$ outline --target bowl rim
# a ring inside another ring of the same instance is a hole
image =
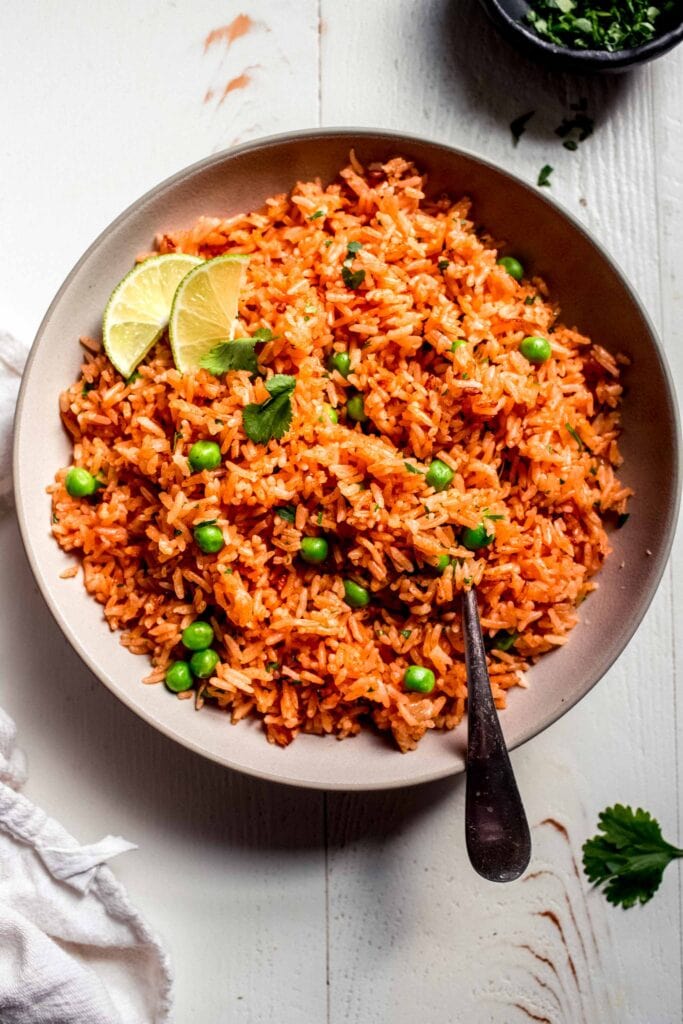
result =
[[[578,69],[588,70],[599,67],[606,70],[622,68],[649,60],[661,55],[683,40],[683,16],[679,24],[648,41],[637,46],[614,51],[595,49],[577,49],[556,44],[539,36],[519,19],[512,16],[499,0],[481,0],[485,7],[494,18],[499,18],[504,24],[509,36],[514,35],[530,49],[535,49],[547,57],[555,57],[566,65],[571,63]]]
[[[510,750],[517,749],[552,725],[588,694],[624,652],[640,626],[658,589],[669,560],[680,510],[683,468],[680,414],[675,386],[664,348],[647,310],[619,265],[608,251],[575,216],[553,197],[540,192],[522,178],[473,151],[427,137],[388,129],[346,126],[301,129],[268,135],[217,152],[192,163],[159,182],[130,204],[100,232],[71,269],[48,306],[35,335],[23,373],[15,411],[12,461],[14,498],[21,539],[34,580],[52,616],[74,650],[89,669],[123,704],[162,734],[214,762],[263,780],[310,789],[348,791],[382,790],[421,784],[464,773],[464,766],[454,762],[453,768],[431,769],[407,779],[362,783],[304,781],[288,775],[286,766],[278,773],[244,766],[230,757],[214,755],[198,743],[157,719],[153,711],[135,704],[125,691],[116,687],[102,674],[99,666],[84,650],[80,640],[50,593],[33,546],[28,514],[22,491],[22,471],[19,455],[19,443],[28,383],[41,338],[47,329],[53,312],[70,286],[73,279],[112,230],[163,189],[167,189],[203,170],[255,150],[262,150],[301,139],[347,138],[351,149],[354,139],[395,141],[397,145],[425,145],[444,150],[486,166],[521,187],[552,208],[591,243],[616,276],[638,310],[658,355],[671,406],[674,477],[672,483],[673,511],[660,547],[658,569],[641,598],[641,605],[621,648],[592,682],[580,692],[568,698],[556,712],[550,712],[540,718],[510,746]]]

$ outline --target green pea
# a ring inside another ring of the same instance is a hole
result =
[[[350,371],[351,362],[349,354],[344,351],[336,351],[331,354],[328,360],[328,368],[332,371],[336,370],[342,377],[347,378]]]
[[[329,545],[327,539],[320,537],[305,537],[301,539],[300,550],[300,554],[302,559],[308,563],[313,564],[321,563],[327,558]]]
[[[411,665],[405,671],[403,680],[406,690],[424,693],[429,693],[434,689],[435,683],[435,676],[432,670],[422,666],[416,665]]]
[[[331,423],[336,424],[338,423],[339,419],[338,413],[336,409],[330,405],[325,405],[325,412],[327,417]]]
[[[436,459],[431,462],[429,469],[426,475],[426,483],[437,491],[443,491],[450,485],[454,477],[454,473],[443,461]]]
[[[493,542],[495,538],[494,534],[488,532],[484,523],[481,523],[474,528],[464,528],[461,535],[461,543],[469,550],[473,551],[486,546]]]
[[[362,608],[367,606],[370,601],[370,594],[367,589],[351,580],[345,579],[343,582],[346,603],[353,608]]]
[[[459,338],[454,341],[451,345],[451,352],[455,352],[460,348],[467,345],[467,340],[463,338]]]
[[[517,282],[521,281],[524,275],[524,269],[522,264],[515,258],[511,256],[504,256],[497,261],[499,265],[503,267],[511,277],[513,277]]]
[[[98,484],[94,476],[86,469],[79,467],[72,467],[66,475],[65,484],[68,494],[75,498],[87,497],[92,495],[96,491]]]
[[[442,575],[450,564],[451,560],[449,556],[445,554],[441,554],[438,558],[436,562],[433,567],[438,575]]]
[[[190,660],[190,667],[194,675],[199,678],[208,678],[213,674],[216,667],[219,662],[219,656],[212,648],[194,652]]]
[[[518,633],[505,630],[500,630],[493,636],[492,645],[495,649],[505,652],[510,650],[518,638]]]
[[[168,668],[165,675],[165,683],[168,689],[176,693],[182,692],[191,688],[193,684],[193,680],[189,664],[185,661],[175,661]]]
[[[364,400],[362,395],[356,394],[349,399],[346,407],[349,418],[360,423],[366,422],[368,418],[364,408]]]
[[[209,648],[214,638],[214,631],[210,624],[203,621],[197,620],[184,629],[181,637],[183,645],[188,649],[194,651],[200,651]]]
[[[207,524],[198,526],[194,530],[194,537],[195,541],[203,553],[212,554],[219,553],[224,546],[224,539],[221,529],[215,525]]]
[[[530,362],[536,364],[541,364],[548,360],[552,354],[552,350],[550,344],[547,339],[539,336],[528,336],[523,339],[520,345],[520,351],[525,358]]]
[[[190,464],[193,470],[197,472],[204,470],[213,470],[219,467],[221,463],[221,453],[219,445],[216,442],[203,440],[205,441],[199,441],[192,445],[188,456]]]

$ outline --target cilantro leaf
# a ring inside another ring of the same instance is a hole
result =
[[[312,214],[307,218],[311,221],[317,220],[325,215],[325,210],[319,209]]]
[[[250,338],[238,338],[231,341],[221,342],[215,346],[206,354],[200,358],[199,365],[215,376],[220,376],[228,372],[236,370],[246,370],[252,373],[258,373],[259,369],[255,349],[257,343],[270,341],[275,337],[268,328],[258,328]]]
[[[248,437],[256,443],[266,443],[273,439],[281,439],[291,425],[293,411],[290,398],[296,383],[296,378],[290,375],[276,374],[270,380],[266,381],[265,386],[271,396],[262,403],[250,403],[243,410],[243,426]]]
[[[449,260],[444,258],[438,260],[437,268],[442,272],[449,267]]]
[[[659,887],[665,869],[671,861],[683,857],[683,850],[676,848],[663,839],[660,826],[649,813],[640,808],[635,811],[630,807],[618,804],[604,810],[599,816],[598,833],[583,844],[583,864],[588,880],[597,886],[604,885],[604,893],[610,903],[627,908],[648,902]]]
[[[410,473],[415,474],[425,475],[426,471],[420,469],[414,466],[408,462],[404,460],[404,466]]]
[[[513,139],[513,145],[517,146],[518,142],[525,130],[528,123],[534,115],[536,111],[530,111],[521,115],[510,122],[510,128]]]
[[[545,164],[539,173],[537,181],[537,185],[540,187],[551,187],[550,176],[553,171],[553,167],[551,165]]]
[[[282,374],[276,374],[265,382],[266,389],[273,398],[283,394],[290,394],[294,389],[297,380],[294,376]]]
[[[342,267],[342,278],[346,287],[351,290],[355,290],[358,288],[365,278],[365,271],[363,268],[352,272],[350,265],[345,262]]]
[[[354,255],[363,248],[362,243],[355,241],[350,241],[347,246],[347,251],[350,257]]]
[[[286,522],[293,523],[295,522],[296,512],[296,507],[291,505],[276,508],[275,513]]]

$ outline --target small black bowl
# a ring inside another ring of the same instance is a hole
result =
[[[683,4],[676,5],[678,9],[660,17],[661,32],[652,40],[637,47],[612,52],[600,50],[582,50],[559,46],[538,36],[523,20],[531,5],[527,0],[481,0],[485,10],[507,40],[520,50],[552,69],[582,73],[603,72],[619,72],[662,55],[683,40]]]

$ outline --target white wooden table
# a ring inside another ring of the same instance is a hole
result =
[[[604,681],[570,714],[512,757],[534,827],[535,855],[527,880],[503,888],[483,883],[472,873],[463,851],[463,782],[453,781],[382,795],[327,795],[268,785],[218,768],[175,746],[134,717],[87,672],[54,625],[31,579],[12,515],[0,520],[0,701],[16,719],[31,766],[27,792],[85,842],[119,832],[141,846],[113,867],[172,951],[177,976],[175,1021],[299,1024],[472,1024],[538,1021],[556,1024],[669,1024],[683,1019],[681,874],[670,867],[658,896],[644,909],[613,910],[572,869],[581,843],[594,829],[598,811],[616,800],[641,804],[656,814],[668,838],[681,841],[680,753],[683,714],[676,695],[676,672],[683,668],[683,550],[680,544],[653,605],[634,641]],[[533,180],[544,163],[553,164],[552,193],[583,220],[622,263],[660,326],[675,374],[683,380],[683,186],[683,48],[642,71],[620,78],[579,80],[530,67],[494,35],[474,0],[200,0],[126,0],[115,5],[79,0],[6,0],[0,7],[0,94],[4,98],[0,152],[0,319],[32,335],[54,291],[84,248],[119,211],[162,178],[210,152],[268,133],[318,125],[353,124],[402,129],[469,147]],[[597,132],[574,153],[563,150],[553,130],[574,101],[585,95]],[[511,147],[510,119],[532,108],[537,112],[518,148]]]

